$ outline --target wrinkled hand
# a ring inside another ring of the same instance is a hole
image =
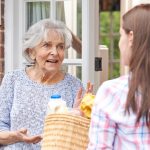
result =
[[[80,88],[76,96],[75,101],[73,107],[74,108],[78,108],[80,104],[83,97],[83,92],[82,88]],[[88,81],[86,89],[85,94],[90,93],[94,92],[93,91],[93,85],[90,81],[89,83]]]
[[[25,142],[30,144],[31,143],[35,144],[36,143],[40,142],[42,139],[43,138],[39,135],[33,136],[29,136],[27,133],[27,129],[21,129],[17,131],[16,130],[17,139],[18,137],[20,141]]]
[[[34,136],[29,136],[27,133],[27,129],[19,129],[21,130],[13,131],[4,131],[0,132],[0,144],[6,145],[8,144],[12,144],[18,142],[34,143],[34,144],[39,142],[43,139],[42,138],[40,135]]]

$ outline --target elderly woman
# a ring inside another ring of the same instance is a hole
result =
[[[67,73],[61,72],[61,66],[64,59],[64,54],[66,49],[70,48],[72,41],[72,37],[71,33],[63,23],[58,21],[53,21],[49,19],[45,19],[40,21],[29,28],[28,32],[25,35],[23,46],[23,51],[25,57],[31,65],[29,67],[25,67],[25,69],[17,70],[7,73],[4,77],[0,89],[0,144],[2,144],[0,149],[8,150],[40,150],[40,145],[41,135],[43,131],[43,127],[44,119],[46,112],[47,105],[49,97],[54,94],[60,94],[62,98],[66,101],[68,107],[73,107],[73,105],[78,105],[74,103],[79,89],[84,90],[83,86],[80,80]]]

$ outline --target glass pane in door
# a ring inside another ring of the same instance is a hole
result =
[[[25,14],[27,14],[26,17],[26,30],[33,24],[37,22],[42,19],[49,18],[50,16],[50,2],[46,1],[41,1],[43,2],[27,2],[26,5],[26,9]]]

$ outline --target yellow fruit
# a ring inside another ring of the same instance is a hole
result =
[[[95,97],[96,96],[91,93],[87,93],[87,95],[86,93],[81,101],[80,108],[83,113],[87,118],[91,118],[91,112],[93,105]]]

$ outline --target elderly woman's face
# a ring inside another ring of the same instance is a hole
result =
[[[38,45],[34,48],[32,50],[32,55],[35,59],[36,61],[35,66],[42,70],[48,72],[54,71],[58,71],[59,70],[64,59],[65,44],[64,41],[63,37],[57,32],[53,30],[51,30],[48,34],[47,39],[44,40]]]

